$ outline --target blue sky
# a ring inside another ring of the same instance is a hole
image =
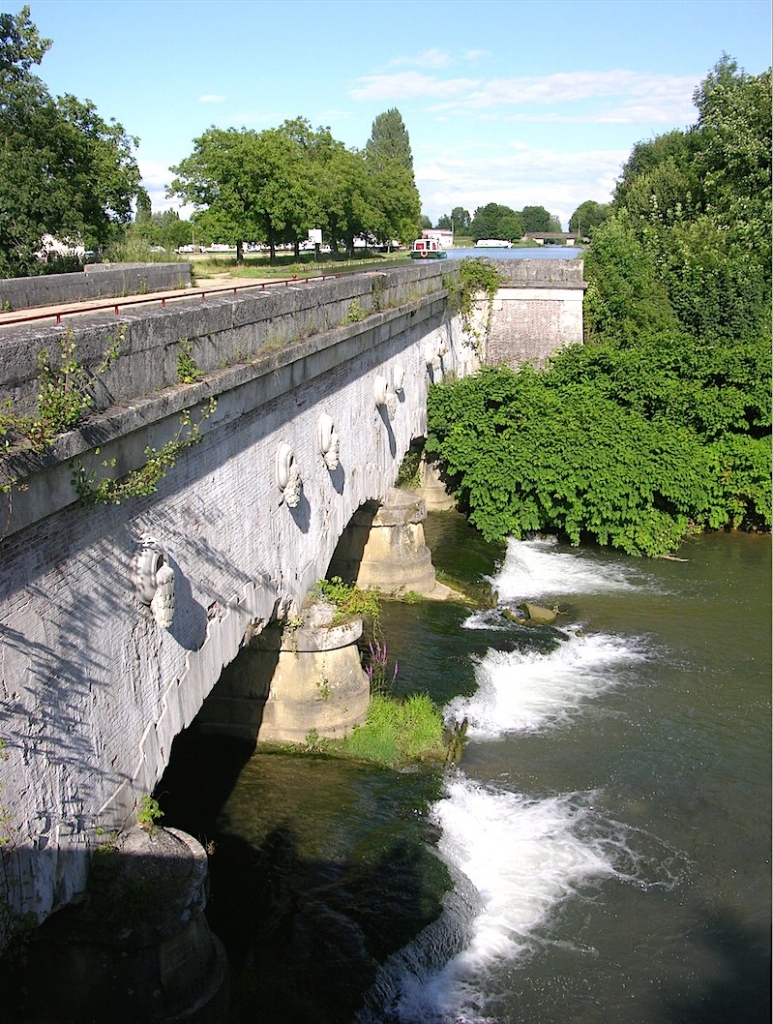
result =
[[[491,201],[511,206],[542,205],[566,223],[573,210],[586,199],[608,201],[621,167],[636,142],[695,122],[692,91],[725,51],[752,75],[771,65],[771,5],[768,0],[369,0],[219,0],[29,0],[32,22],[54,43],[37,72],[56,96],[66,92],[93,101],[104,119],[114,118],[141,141],[136,155],[155,211],[177,204],[164,198],[170,167],[191,152],[193,140],[210,126],[264,129],[299,115],[326,127],[347,146],[364,147],[376,114],[398,107],[409,132],[423,211],[433,219],[459,205],[471,212]],[[24,4],[0,1],[0,10],[16,13]]]

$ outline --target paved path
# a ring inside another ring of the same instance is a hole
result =
[[[168,299],[177,301],[222,293],[233,293],[234,288],[241,290],[254,286],[259,287],[267,283],[276,283],[276,278],[259,279],[232,278],[227,273],[204,279],[195,285],[188,288],[126,296],[85,299],[77,302],[53,304],[29,309],[10,311],[0,311],[0,327],[35,322],[42,324],[67,322],[74,316],[102,311],[121,310],[144,304],[154,309],[156,304],[165,305]]]

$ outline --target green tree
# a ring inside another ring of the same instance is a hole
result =
[[[469,229],[474,241],[486,238],[493,238],[512,241],[517,241],[522,238],[524,231],[520,214],[508,207],[500,204],[492,203],[476,210]]]
[[[471,217],[469,212],[461,207],[454,207],[451,213],[452,228],[455,234],[465,234],[470,231]]]
[[[296,185],[293,196],[294,204],[288,215],[284,241],[293,243],[296,259],[299,255],[299,244],[311,228],[323,228],[325,219],[325,199],[322,186],[322,177],[324,169],[329,166],[333,153],[341,144],[334,140],[328,127],[320,127],[315,130],[307,119],[299,117],[284,122],[277,131],[291,143],[288,158],[294,166]]]
[[[526,206],[520,211],[520,215],[523,226],[524,232],[546,232],[550,230],[551,215],[543,206]]]
[[[703,210],[702,185],[694,163],[699,140],[693,131],[675,130],[650,140],[637,143],[623,169],[615,191],[615,208],[625,208],[636,215],[650,219],[654,216],[673,218],[678,206],[688,215],[696,215]]]
[[[409,243],[417,236],[420,217],[420,197],[414,181],[413,172],[408,170],[398,160],[381,160],[376,168],[370,165],[366,153],[366,166],[368,171],[371,194],[371,206],[375,213],[375,221],[372,234],[383,244],[390,245],[393,240],[398,240],[405,244]]]
[[[364,156],[360,151],[346,149],[342,145],[335,151],[329,167],[329,186],[326,190],[325,208],[331,244],[336,251],[339,242],[343,242],[349,254],[354,255],[354,239],[375,234],[377,222],[377,211],[373,204],[373,191]]]
[[[696,174],[702,181],[707,211],[715,221],[729,228],[732,240],[751,247],[760,259],[770,263],[771,185],[771,69],[757,76],[747,75],[728,55],[724,55],[695,92],[693,98],[700,116],[695,130],[699,141],[695,158]]]
[[[138,143],[116,121],[104,122],[93,105],[68,95],[55,99],[30,69],[41,61],[51,42],[41,38],[29,17],[29,7],[25,7],[16,15],[0,14],[0,273],[6,276],[33,273],[42,269],[35,255],[46,233],[63,241],[91,248],[107,243],[120,225],[130,221],[132,200],[140,193],[140,174],[132,152]]]
[[[387,245],[395,238],[406,244],[418,235],[421,215],[420,197],[415,182],[409,136],[400,113],[395,107],[375,117],[373,121],[371,135],[365,146],[364,157],[370,180],[371,192],[371,207],[377,213],[373,233],[378,240]]]
[[[429,216],[422,214],[420,218],[420,229],[432,229],[433,226],[431,218]]]
[[[370,137],[366,144],[365,151],[369,164],[375,170],[380,170],[394,162],[401,166],[413,176],[413,162],[409,136],[401,115],[398,109],[392,108],[374,118]]]
[[[590,236],[592,230],[604,222],[608,217],[611,211],[610,204],[601,204],[592,200],[587,200],[578,207],[571,216],[569,223],[569,231],[584,236]]]
[[[756,76],[745,75],[729,57],[723,57],[693,96],[700,113],[696,124],[684,132],[674,131],[635,146],[615,192],[613,209],[646,253],[649,265],[657,268],[658,279],[682,328],[707,341],[753,341],[770,335],[771,107],[771,72]],[[627,277],[611,246],[598,238],[600,262],[589,253],[594,284],[611,292],[600,280]]]
[[[276,247],[280,242],[294,240],[308,227],[314,200],[310,173],[304,165],[302,149],[285,129],[270,129],[259,134],[245,129],[221,129],[212,127],[194,141],[194,152],[171,171],[176,175],[169,189],[169,195],[176,195],[197,207],[196,221],[203,231],[237,247],[237,262],[243,262],[243,244],[245,240],[261,240],[269,245],[271,263],[276,262]]]
[[[152,204],[149,196],[144,188],[138,191],[135,218],[135,223],[140,224],[150,221],[152,214]]]
[[[438,220],[436,225],[438,229],[453,230],[453,223],[451,217],[448,215],[442,215]]]

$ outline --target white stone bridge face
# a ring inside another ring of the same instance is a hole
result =
[[[295,613],[317,580],[325,576],[337,543],[354,513],[367,501],[383,502],[412,440],[425,434],[427,389],[433,380],[474,372],[479,363],[475,345],[449,313],[441,268],[420,266],[281,288],[121,316],[80,319],[66,331],[61,327],[0,332],[0,398],[10,397],[19,413],[34,411],[38,350],[47,349],[54,361],[63,339],[74,344],[78,364],[92,373],[93,414],[81,428],[59,437],[51,454],[20,469],[23,484],[4,497],[0,589],[0,733],[7,757],[0,765],[1,803],[10,813],[16,895],[41,918],[72,899],[85,885],[89,847],[98,831],[119,828],[131,819],[140,798],[151,793],[167,765],[174,736],[190,725],[226,665],[236,657],[246,633]],[[145,464],[148,445],[158,450],[180,434],[185,409],[199,426],[200,440],[180,452],[153,494],[91,507],[79,499],[71,478],[127,473]],[[186,355],[204,375],[187,385],[177,381]],[[100,364],[111,347],[114,356],[106,370]]]

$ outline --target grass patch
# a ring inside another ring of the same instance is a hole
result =
[[[441,714],[427,695],[415,694],[403,700],[375,693],[372,699],[364,726],[356,726],[350,736],[341,742],[339,749],[341,753],[393,767],[409,762],[428,759],[437,760],[445,757],[444,734],[444,724]]]

